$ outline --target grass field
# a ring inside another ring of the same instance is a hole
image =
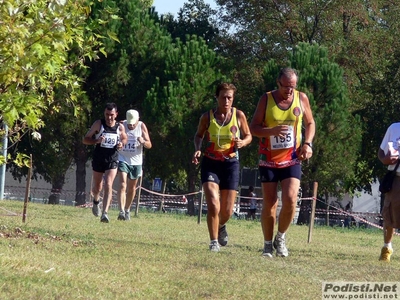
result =
[[[263,239],[259,222],[231,219],[228,224],[229,244],[218,253],[210,253],[208,249],[209,238],[205,219],[198,225],[197,218],[184,215],[141,212],[129,222],[116,221],[118,212],[114,210],[109,212],[111,222],[105,225],[92,215],[90,208],[79,208],[67,206],[57,206],[29,203],[26,222],[22,223],[22,216],[8,216],[9,212],[22,214],[23,202],[3,200],[0,204],[0,299],[321,299],[321,287],[323,281],[343,281],[384,282],[395,281],[399,279],[400,258],[395,251],[390,264],[378,262],[382,240],[382,232],[378,230],[367,230],[315,227],[311,244],[307,243],[308,227],[292,225],[287,235],[287,241],[290,257],[267,259],[262,257]],[[399,236],[394,237],[394,247],[400,247]]]

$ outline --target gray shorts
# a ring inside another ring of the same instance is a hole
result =
[[[123,162],[119,162],[118,167],[118,171],[121,172],[127,173],[129,179],[133,179],[131,180],[137,179],[141,176],[142,170],[142,165],[128,165],[127,163]]]

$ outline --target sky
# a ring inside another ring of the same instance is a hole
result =
[[[182,8],[184,4],[188,0],[154,0],[153,5],[154,6],[156,11],[159,15],[168,13],[172,13],[175,17],[176,16],[180,8]],[[214,0],[204,0],[205,4],[211,4],[209,5],[213,8],[217,7]]]

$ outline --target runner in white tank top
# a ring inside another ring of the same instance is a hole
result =
[[[150,149],[152,145],[146,125],[143,122],[139,121],[139,113],[135,110],[128,110],[126,114],[126,120],[121,122],[125,129],[127,136],[127,142],[123,148],[119,153],[118,176],[120,181],[120,185],[117,196],[119,205],[120,212],[118,216],[118,220],[130,220],[130,209],[136,193],[137,181],[142,174],[143,154],[143,148]]]

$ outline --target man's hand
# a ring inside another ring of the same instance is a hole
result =
[[[312,157],[313,152],[311,147],[309,145],[305,144],[300,148],[299,160],[306,160]]]
[[[117,150],[121,150],[123,147],[124,146],[122,142],[118,142],[117,146]]]
[[[201,157],[201,151],[199,150],[197,151],[195,151],[195,152],[192,159],[192,164],[193,162],[196,166],[199,162],[199,158]]]

